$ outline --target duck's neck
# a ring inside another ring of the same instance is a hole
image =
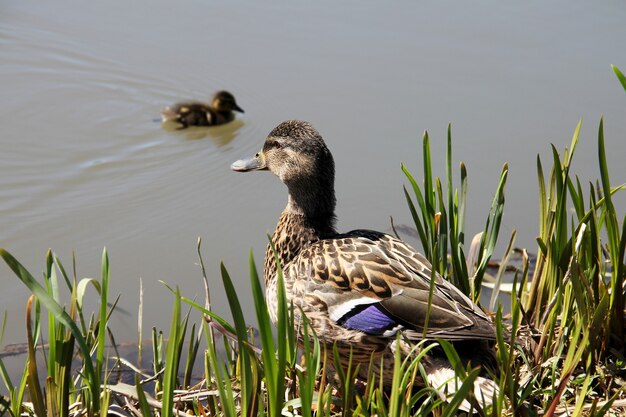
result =
[[[294,193],[290,190],[288,203],[279,220],[272,238],[273,243],[281,265],[285,265],[296,257],[304,247],[314,242],[336,234],[334,225],[335,221],[335,201],[334,192],[331,184],[329,192],[327,188],[324,196],[313,194],[310,188],[307,193]],[[274,278],[277,270],[277,266],[273,250],[269,244],[266,252],[264,273],[266,281]]]

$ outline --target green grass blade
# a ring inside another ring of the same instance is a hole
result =
[[[544,237],[546,232],[545,228],[547,224],[546,213],[548,212],[547,207],[546,190],[545,179],[542,165],[541,160],[538,154],[536,159],[537,169],[537,173],[539,190],[539,194],[540,204],[539,203],[540,225],[539,236]]]
[[[570,146],[569,153],[567,153],[567,157],[565,165],[569,169],[571,165],[576,148],[579,140],[580,132],[582,125],[582,118],[581,118],[578,123],[573,134],[572,139]]]
[[[60,417],[65,417],[69,416],[71,382],[72,378],[71,371],[74,354],[75,339],[72,334],[68,332],[66,339],[60,344],[61,350],[58,360],[57,387],[57,396],[56,401],[58,405]]]
[[[242,414],[248,415],[248,407],[251,403],[251,398],[253,394],[253,389],[254,383],[252,379],[252,365],[249,354],[246,349],[247,343],[247,328],[244,315],[235,288],[223,262],[220,266],[222,278],[230,309],[235,324],[235,328],[239,344],[239,358],[241,362],[241,373],[242,394],[248,396],[242,403]]]
[[[271,399],[280,393],[276,393],[277,383],[276,379],[279,372],[275,354],[276,348],[272,332],[272,327],[263,290],[261,286],[257,270],[254,261],[253,255],[251,250],[249,257],[250,276],[253,299],[257,318],[259,334],[261,341],[263,362],[266,376],[266,383],[268,387],[268,394]]]
[[[606,153],[604,137],[603,118],[601,118],[598,133],[598,152],[602,186],[604,197],[604,209],[608,242],[609,256],[613,271],[611,283],[611,327],[614,334],[614,342],[616,347],[621,349],[624,345],[624,292],[623,288],[624,282],[624,254],[626,223],[620,238],[620,229],[615,209],[612,200],[612,192],[606,158]]]
[[[201,340],[199,336],[196,336],[196,326],[194,322],[190,334],[188,350],[184,376],[183,383],[183,389],[187,389],[190,387],[193,370],[199,349],[200,341]]]
[[[297,374],[299,382],[299,390],[302,401],[302,413],[304,417],[312,417],[314,414],[312,407],[316,401],[315,398],[316,378],[319,373],[320,363],[320,344],[319,340],[313,332],[308,321],[301,311],[303,319],[303,363],[305,367],[304,372],[297,370]]]
[[[206,322],[203,322],[204,333],[207,338],[207,343],[206,360],[208,364],[207,366],[213,371],[214,380],[218,390],[221,403],[221,412],[228,417],[233,417],[237,416],[235,403],[231,387],[231,381],[222,363],[218,360],[215,345],[215,340],[209,330]],[[211,378],[209,372],[207,372],[207,378]]]
[[[423,161],[424,183],[424,187],[425,193],[424,198],[426,205],[429,209],[430,212],[434,212],[435,206],[434,196],[432,192],[433,189],[432,168],[430,144],[429,136],[427,131],[425,131],[423,137]]]
[[[36,357],[36,349],[33,334],[31,314],[32,314],[32,306],[35,296],[31,295],[27,303],[27,314],[26,318],[28,355],[27,363],[28,369],[27,377],[28,383],[28,387],[35,414],[39,416],[43,416],[47,414],[46,410],[46,406],[44,398],[44,393],[40,385]]]
[[[623,88],[626,90],[626,76],[619,70],[617,66],[613,65],[611,65],[611,66],[619,81]]]
[[[465,227],[466,205],[468,189],[467,170],[465,164],[461,162],[460,164],[461,180],[461,192],[459,197],[458,206],[458,223],[457,234],[459,237],[459,242],[464,245]]]
[[[139,379],[139,375],[135,374],[135,385],[137,397],[138,398],[139,408],[141,412],[142,417],[152,417],[152,412],[150,407],[145,393],[140,383]]]
[[[247,338],[247,327],[245,324],[245,320],[241,306],[237,294],[236,290],[228,273],[223,263],[221,263],[220,268],[225,289],[234,323],[235,323],[235,332],[241,341],[245,341]]]
[[[425,252],[425,256],[430,260],[430,253],[431,249],[429,245],[430,239],[427,235],[426,224],[423,224],[419,217],[418,213],[414,204],[405,187],[403,187],[405,196],[413,219]],[[408,170],[404,164],[402,164],[401,169],[409,181],[416,196],[418,204],[423,214],[425,213],[425,203],[420,189],[411,173]],[[424,221],[427,221],[426,217]]]
[[[454,209],[453,211],[454,206],[452,172],[452,147],[451,128],[451,124],[448,124],[447,135],[447,141],[446,164],[446,178],[447,200],[447,210],[449,214],[450,218],[448,220],[450,224],[451,229],[454,230],[456,222],[453,220],[456,214]]]
[[[494,197],[481,241],[481,249],[479,253],[479,257],[478,266],[475,273],[474,292],[471,296],[476,301],[480,298],[480,290],[484,274],[496,246],[503,214],[505,201],[504,190],[506,184],[508,173],[508,166],[506,163],[502,169],[499,183]]]
[[[163,377],[163,391],[161,400],[163,405],[161,415],[161,417],[172,417],[174,414],[174,391],[177,387],[176,381],[177,379],[179,358],[176,357],[179,350],[180,315],[181,317],[180,306],[180,294],[178,288],[176,288],[169,336],[167,344],[165,362],[165,369]]]
[[[9,373],[7,370],[3,360],[0,357],[0,378],[2,378],[2,380],[9,394],[13,393],[15,390],[15,388],[13,384]]]
[[[104,356],[105,350],[105,342],[107,327],[107,313],[109,280],[110,276],[108,255],[105,247],[102,254],[101,282],[100,301],[100,309],[98,325],[97,350],[96,355],[96,377],[99,383],[102,379],[102,370],[105,360]]]
[[[8,372],[1,357],[0,358],[0,375],[6,388],[10,395],[14,392],[15,388]],[[0,332],[0,346],[4,345],[3,344],[6,326],[8,316],[6,310],[3,315],[2,326]]]
[[[288,360],[288,354],[291,349],[290,342],[293,338],[293,334],[297,331],[293,325],[290,325],[289,312],[290,310],[288,306],[284,283],[284,277],[281,263],[273,241],[268,235],[269,242],[272,249],[277,267],[277,297],[277,324],[276,322],[278,340],[282,342],[277,344],[277,357],[276,392],[274,397],[270,399],[270,414],[279,413],[282,408],[283,402],[283,393],[285,381],[285,373]]]
[[[44,274],[44,281],[47,291],[57,303],[60,303],[60,299],[58,287],[58,282],[55,271],[53,258],[51,250],[48,250],[46,256],[46,270]],[[55,366],[55,361],[57,357],[56,347],[56,343],[49,343],[49,346],[47,360],[47,375],[54,380],[56,371]],[[55,315],[50,312],[47,313],[48,322],[48,341],[55,341],[59,338],[57,332],[63,331],[57,325]]]
[[[60,306],[19,262],[8,252],[4,248],[0,248],[0,254],[7,264],[19,278],[51,313],[55,315],[56,319],[68,328],[69,328],[76,339],[84,359],[86,378],[90,392],[90,403],[92,411],[96,413],[99,411],[100,382],[97,378],[90,357],[90,351],[80,330],[64,309]]]

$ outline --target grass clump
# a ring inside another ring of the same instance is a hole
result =
[[[0,255],[23,283],[33,292],[27,302],[26,317],[28,354],[26,367],[21,383],[17,386],[13,385],[2,363],[0,367],[5,385],[8,390],[11,401],[7,410],[14,417],[21,414],[26,387],[31,399],[29,411],[37,415],[54,415],[67,416],[71,405],[80,402],[89,415],[100,414],[102,405],[100,384],[103,379],[104,351],[104,343],[108,317],[107,309],[109,273],[106,250],[103,255],[101,281],[85,278],[79,282],[70,279],[59,259],[49,251],[46,258],[46,268],[44,274],[44,285],[40,284],[13,256],[4,249],[0,249]],[[86,322],[82,310],[82,303],[88,284],[93,284],[100,297],[101,308],[99,317]],[[36,347],[40,341],[42,330],[41,303],[47,309],[46,315],[48,332],[47,358],[42,376],[35,357]],[[61,305],[59,286],[59,273],[71,293],[69,312]],[[70,372],[76,344],[83,359],[80,371],[75,377]],[[41,388],[40,380],[45,382],[45,389]]]
[[[233,318],[232,323],[212,311],[208,283],[201,255],[200,262],[206,290],[204,306],[172,289],[172,320],[167,338],[154,328],[152,335],[152,370],[140,370],[117,354],[107,323],[118,302],[109,303],[109,259],[103,251],[101,279],[71,277],[55,254],[48,252],[41,284],[10,253],[0,248],[0,255],[32,294],[26,302],[27,353],[23,376],[14,384],[0,358],[0,374],[8,395],[0,398],[0,415],[75,416],[115,415],[134,416],[243,416],[363,416],[458,415],[460,404],[471,403],[472,413],[487,416],[592,416],[626,414],[625,358],[626,218],[617,213],[612,196],[625,187],[611,184],[604,140],[604,123],[601,119],[598,130],[599,181],[585,183],[571,173],[582,123],[576,127],[570,146],[561,153],[553,145],[550,170],[537,156],[540,220],[534,266],[526,250],[515,248],[515,231],[510,237],[494,277],[491,271],[504,208],[508,166],[504,165],[483,231],[466,244],[465,213],[468,186],[466,165],[460,164],[460,189],[453,186],[451,128],[448,129],[445,180],[433,176],[429,135],[423,135],[423,179],[421,185],[403,164],[410,187],[404,193],[425,253],[435,269],[477,302],[485,286],[493,289],[490,305],[497,328],[496,359],[500,373],[492,376],[498,389],[491,405],[483,408],[471,390],[480,370],[464,367],[451,344],[441,341],[423,341],[403,360],[397,350],[392,387],[386,387],[371,371],[367,380],[357,380],[358,366],[339,367],[339,353],[320,343],[305,318],[300,324],[295,321],[294,307],[286,302],[283,285],[279,278],[278,323],[272,326],[254,258],[250,254],[250,283],[258,333],[247,324],[228,270],[221,264],[221,275]],[[421,359],[432,349],[443,349],[460,380],[456,392],[445,398],[432,387],[415,387],[416,376],[425,374]],[[99,310],[89,316],[83,310],[83,299],[90,286],[99,294]],[[503,284],[505,273],[511,270],[510,260],[515,253],[521,254],[521,267],[514,268],[512,283]],[[496,304],[498,293],[510,293],[510,311],[505,314]],[[122,381],[111,369],[123,367],[132,370],[132,377]],[[70,293],[69,303],[64,305],[59,292],[63,284]],[[194,363],[203,362],[202,376],[193,377]],[[202,316],[198,325],[190,323],[192,311]],[[617,77],[626,90],[625,76],[614,67]],[[181,304],[186,303],[191,309],[183,315]]]

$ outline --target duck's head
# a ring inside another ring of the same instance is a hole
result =
[[[280,124],[270,132],[261,150],[253,158],[238,160],[231,165],[231,169],[238,172],[245,172],[259,170],[269,170],[281,179],[289,188],[290,204],[295,203],[302,209],[310,214],[333,213],[335,204],[334,189],[334,160],[319,132],[309,122],[290,120]]]
[[[218,111],[224,112],[235,111],[242,113],[244,113],[244,110],[238,106],[234,97],[230,92],[226,91],[218,91],[214,96],[212,100],[211,107]]]

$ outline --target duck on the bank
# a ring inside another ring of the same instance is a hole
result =
[[[190,126],[214,126],[227,123],[231,121],[235,118],[234,111],[244,113],[243,109],[239,107],[233,95],[227,91],[219,91],[214,95],[210,104],[199,102],[182,102],[166,108],[161,112],[163,122],[172,122],[179,123],[183,129]]]
[[[410,353],[412,342],[438,338],[471,345],[479,356],[491,356],[487,342],[496,338],[494,325],[483,311],[451,283],[435,273],[426,258],[406,243],[392,236],[372,230],[356,230],[339,234],[335,228],[334,160],[322,137],[311,124],[301,121],[285,121],[271,131],[260,152],[250,159],[236,161],[230,168],[239,172],[270,170],[288,187],[288,203],[281,215],[272,238],[283,272],[287,301],[295,306],[295,314],[304,313],[318,336],[332,348],[335,342],[344,361],[352,355],[353,365],[361,362],[361,376],[366,377],[371,362],[375,373],[381,374],[386,384],[392,381],[394,351],[399,348],[405,357]],[[272,247],[268,246],[265,257],[264,275],[269,312],[275,322],[277,315],[277,265]],[[444,357],[422,360],[430,384],[440,388],[442,384],[454,389],[454,371]],[[476,394],[490,400],[497,389],[491,380],[480,377],[475,384]],[[435,281],[430,308],[429,293],[433,277]],[[396,335],[399,331],[404,335],[398,344]]]

